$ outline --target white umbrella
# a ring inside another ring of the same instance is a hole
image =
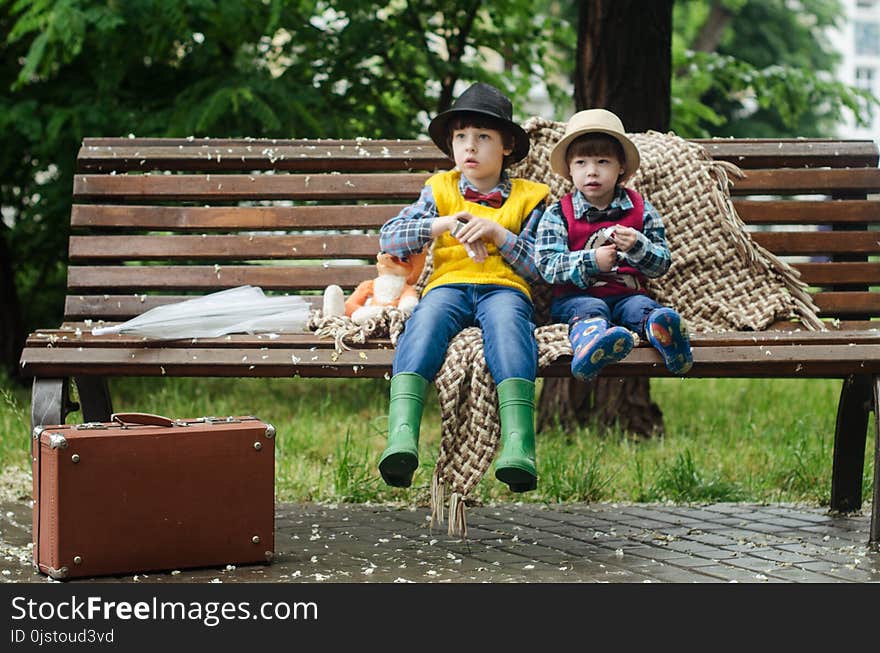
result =
[[[300,296],[266,296],[260,287],[241,286],[172,304],[155,307],[119,325],[93,328],[92,335],[129,334],[158,339],[174,339],[204,337],[216,337],[233,333],[284,332],[300,332],[304,330],[310,309],[309,303]]]

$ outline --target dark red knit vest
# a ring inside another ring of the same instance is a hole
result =
[[[613,221],[602,220],[594,222],[575,219],[571,192],[560,199],[561,210],[566,221],[568,232],[568,247],[571,252],[597,248],[606,242],[600,231],[608,227],[618,225],[630,227],[640,232],[643,230],[644,216],[644,202],[640,194],[630,189],[624,188],[633,206],[630,210],[626,211],[620,219]],[[598,281],[586,290],[573,284],[556,284],[553,293],[556,297],[572,294],[587,294],[598,297],[623,294],[647,294],[645,287],[646,277],[637,269],[628,265],[620,265],[615,273],[601,274],[594,278]],[[625,283],[625,276],[633,277],[632,281],[637,281],[637,289]]]

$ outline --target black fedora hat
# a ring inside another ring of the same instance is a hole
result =
[[[432,140],[446,155],[452,157],[449,147],[447,126],[449,121],[463,114],[475,114],[490,117],[503,124],[514,137],[514,147],[511,156],[511,163],[515,163],[528,155],[531,140],[525,130],[512,119],[512,102],[494,86],[480,82],[473,84],[460,95],[451,108],[437,115],[429,124],[428,131]]]

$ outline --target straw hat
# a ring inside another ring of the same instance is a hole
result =
[[[592,109],[581,111],[574,114],[567,123],[563,137],[553,148],[550,155],[550,164],[553,171],[566,178],[570,177],[566,156],[567,149],[571,142],[580,136],[590,133],[602,133],[610,135],[619,141],[623,149],[625,157],[624,166],[624,172],[620,180],[620,184],[624,182],[636,172],[640,163],[639,151],[632,141],[625,135],[624,127],[620,118],[610,111],[603,109]]]
[[[530,139],[524,129],[512,119],[512,102],[496,88],[486,83],[479,82],[472,85],[461,94],[450,109],[437,115],[429,124],[428,131],[433,141],[447,156],[452,157],[449,147],[447,126],[450,121],[462,114],[477,114],[493,118],[505,126],[514,137],[514,147],[511,155],[512,163],[519,161],[527,156],[530,148]]]

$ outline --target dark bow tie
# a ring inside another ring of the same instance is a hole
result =
[[[595,208],[595,207],[591,207],[582,214],[586,218],[588,222],[611,221],[617,221],[624,215],[624,210],[618,207],[611,207],[601,210]]]
[[[477,203],[483,202],[494,208],[499,208],[503,203],[504,199],[500,191],[496,191],[486,194],[481,193],[471,188],[466,188],[465,191],[464,196],[466,200]]]

